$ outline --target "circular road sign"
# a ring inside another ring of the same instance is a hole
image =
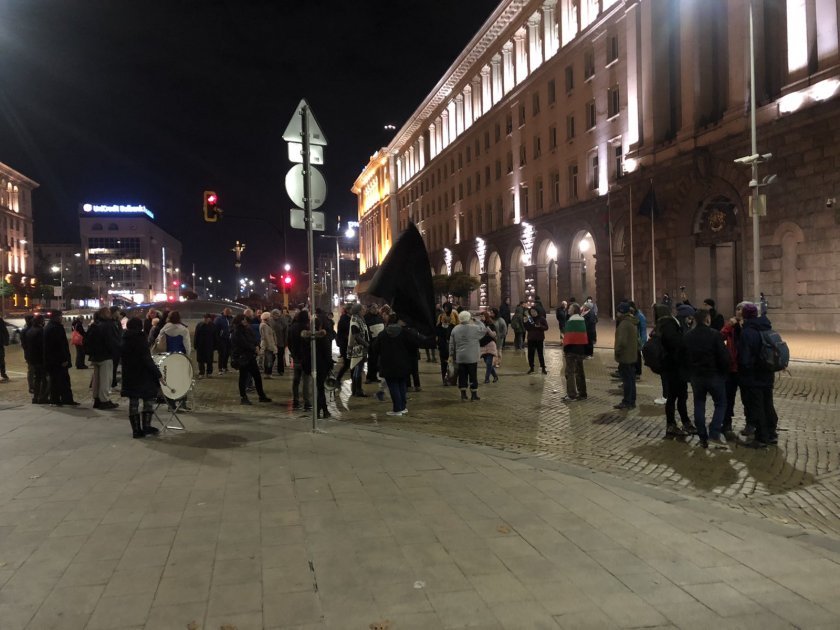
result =
[[[285,185],[287,193],[292,201],[300,208],[304,208],[304,196],[303,165],[299,164],[292,167],[288,172],[285,179]],[[314,167],[310,165],[310,206],[313,210],[319,208],[324,202],[327,192],[326,182],[322,174]]]

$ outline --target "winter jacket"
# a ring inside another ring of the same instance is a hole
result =
[[[0,316],[0,346],[8,346],[10,341],[10,337],[8,328],[4,319]]]
[[[259,343],[250,325],[247,321],[242,324],[234,327],[231,336],[231,356],[236,358],[240,365],[245,365],[256,359],[257,351]]]
[[[216,339],[217,333],[213,323],[201,322],[196,326],[194,339],[196,352],[196,361],[203,363],[212,362],[216,344]]]
[[[316,365],[316,369],[318,373],[318,381],[321,382],[326,378],[332,368],[333,363],[332,359],[331,344],[328,331],[317,331],[315,341]],[[304,345],[301,354],[301,366],[304,374],[311,375],[312,368],[311,352],[308,339],[310,330],[306,329],[305,335],[301,335],[301,340]]]
[[[275,341],[278,351],[284,351],[287,344],[288,327],[288,323],[286,319],[282,314],[276,315],[272,314],[269,323],[273,331],[274,331]]]
[[[533,307],[537,312],[539,317],[546,318],[546,311],[541,301],[539,299],[534,302]]]
[[[414,331],[398,324],[389,324],[374,340],[373,345],[379,354],[379,376],[388,379],[396,379],[407,378],[412,372],[419,342],[419,337]]]
[[[510,326],[516,332],[521,334],[525,330],[524,325],[524,318],[525,320],[524,310],[521,306],[517,306],[513,315]]]
[[[44,362],[46,367],[57,367],[63,364],[71,365],[71,360],[68,340],[66,330],[61,322],[48,321],[44,329]]]
[[[221,348],[230,343],[230,320],[225,316],[220,314],[215,318],[213,323],[214,325],[216,336],[216,347]]]
[[[480,356],[490,355],[495,356],[497,353],[497,346],[496,342],[497,334],[494,326],[485,326],[485,334],[480,341]]]
[[[687,368],[691,377],[706,377],[718,375],[724,376],[729,368],[729,355],[724,344],[723,338],[718,331],[698,322],[697,326],[686,334],[684,341],[685,352],[684,356]]]
[[[570,315],[565,322],[565,333],[563,339],[563,350],[565,354],[575,354],[584,355],[589,343],[589,339],[584,318],[578,314]]]
[[[159,382],[162,377],[159,369],[152,359],[145,335],[142,330],[138,331],[126,330],[123,334],[121,346],[122,379],[121,386],[121,396],[131,398],[150,399],[158,396]]]
[[[638,358],[638,354],[640,347],[638,333],[638,320],[634,315],[629,314],[619,315],[619,320],[615,334],[615,348],[614,352],[615,360],[620,364],[635,364]]]
[[[758,317],[744,320],[738,349],[739,381],[742,386],[753,387],[772,388],[774,383],[774,373],[763,369],[758,362],[762,345],[761,332],[772,330],[770,320],[765,316]]]
[[[275,332],[272,326],[266,321],[262,321],[259,328],[260,336],[260,351],[263,353],[267,351],[274,353],[277,353],[277,341]]]
[[[464,364],[477,363],[480,355],[480,347],[479,342],[485,334],[486,327],[471,321],[465,324],[458,324],[451,332],[449,345],[450,357],[452,357],[454,362]]]
[[[655,328],[655,333],[661,338],[663,348],[665,352],[662,370],[669,373],[680,373],[681,360],[684,352],[684,336],[682,332],[680,324],[675,317],[668,315],[659,318],[656,323]]]
[[[121,342],[123,330],[120,321],[116,320],[110,320],[106,322],[105,330],[109,340],[108,344],[112,352],[110,358],[116,362],[119,359],[120,355]]]
[[[33,366],[44,366],[44,327],[34,325],[29,327],[24,336],[26,341],[24,346],[25,352],[25,356],[27,363]]]
[[[435,328],[437,347],[443,359],[448,358],[449,354],[449,343],[451,333],[454,327],[451,325],[449,316],[444,313],[442,313],[438,318],[436,327]]]
[[[114,346],[113,326],[109,320],[94,320],[89,327],[84,342],[84,353],[89,356],[92,362],[100,362],[115,358],[114,355],[119,353],[119,345]]]
[[[742,328],[740,323],[733,324],[728,321],[721,331],[730,357],[730,361],[729,372],[734,373],[738,372],[738,349]]]
[[[506,338],[508,329],[508,325],[504,318],[500,316],[494,320],[494,323],[496,331],[496,338],[497,346],[502,344]]]
[[[499,318],[503,319],[509,327],[511,320],[511,312],[510,305],[504,302],[498,309]]]
[[[167,322],[159,332],[166,337],[166,352],[177,352],[190,355],[192,351],[190,336],[189,331],[185,325],[179,323],[175,324]]]
[[[561,331],[565,331],[566,324],[569,318],[566,308],[561,306],[556,309],[555,314],[558,321],[559,327]]]
[[[349,335],[351,318],[349,314],[343,313],[340,317],[337,326],[336,344],[341,352],[342,356],[346,355]]]
[[[301,332],[309,328],[309,320],[305,313],[297,315],[289,327],[287,340],[290,354],[296,363],[302,363],[302,356],[308,348],[308,344],[302,342]]]
[[[647,319],[641,311],[637,311],[635,315],[639,321],[638,328],[639,333],[640,347],[644,344],[647,338]]]
[[[538,314],[536,318],[527,317],[524,322],[524,327],[527,332],[527,341],[544,341],[545,337],[545,331],[548,330],[548,323],[543,315]]]

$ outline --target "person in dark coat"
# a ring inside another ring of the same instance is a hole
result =
[[[25,339],[24,349],[26,360],[32,373],[32,404],[45,404],[49,402],[48,395],[47,373],[45,368],[44,345],[44,320],[41,314],[33,316],[30,326],[24,335]]]
[[[29,361],[26,332],[31,328],[34,315],[30,314],[24,315],[24,326],[20,332],[20,341],[22,348],[24,357],[27,367],[27,374],[28,390],[30,394],[34,394],[34,389],[33,385],[34,379],[34,374]]]
[[[333,365],[331,344],[332,340],[325,325],[326,317],[322,314],[318,314],[315,320],[316,388],[316,394],[317,416],[325,418],[331,417],[327,407],[325,383]],[[311,331],[305,329],[300,332],[303,349],[301,356],[302,378],[311,383],[312,369],[312,359],[308,340],[311,336]]]
[[[683,437],[697,432],[690,420],[687,408],[687,376],[681,366],[681,358],[683,354],[683,335],[679,321],[673,315],[671,306],[663,303],[654,305],[654,314],[656,318],[655,329],[655,334],[661,338],[664,354],[663,363],[660,375],[663,393],[666,400],[665,406],[666,420],[666,437]],[[683,429],[676,424],[676,415],[678,411]]]
[[[84,344],[85,353],[89,356],[93,369],[92,389],[94,401],[93,408],[109,410],[117,408],[118,404],[110,400],[110,386],[112,375],[114,354],[119,355],[120,351],[121,339],[115,337],[111,319],[111,310],[104,306],[94,314],[94,319],[88,330]]]
[[[50,319],[44,329],[44,363],[49,378],[50,404],[56,406],[69,405],[76,406],[80,405],[73,398],[69,374],[69,368],[72,363],[67,335],[63,323],[61,310],[56,310],[51,313]]]
[[[758,316],[758,307],[752,303],[745,303],[742,308],[743,323],[738,352],[738,369],[746,417],[755,429],[753,441],[745,445],[751,448],[766,448],[768,444],[778,444],[777,430],[778,418],[774,405],[773,394],[775,374],[761,366],[759,357],[763,343],[761,333],[772,330],[771,324],[767,316]]]
[[[524,325],[527,336],[528,357],[529,369],[528,374],[534,373],[534,356],[536,352],[541,368],[542,374],[547,374],[544,357],[544,348],[545,332],[549,329],[544,315],[540,315],[536,305],[530,309],[528,318],[525,320]]]
[[[585,351],[585,358],[592,358],[594,355],[594,346],[597,342],[597,317],[591,307],[584,304],[581,309],[581,315],[585,322],[588,341]]]
[[[342,377],[349,368],[350,360],[347,354],[351,317],[349,312],[349,308],[345,306],[342,308],[340,317],[337,326],[336,343],[338,347],[340,357],[342,360],[342,364],[336,376],[336,380],[340,383]]]
[[[118,384],[118,380],[117,376],[120,360],[120,350],[123,330],[122,325],[122,318],[126,315],[116,305],[110,308],[111,314],[111,323],[112,329],[110,332],[112,336],[111,343],[114,349],[112,358],[113,362],[111,384],[111,388],[116,388]]]
[[[391,313],[388,318],[388,323],[384,330],[373,342],[378,351],[380,374],[386,381],[392,401],[392,410],[386,415],[395,416],[401,416],[407,413],[406,403],[408,382],[409,376],[414,368],[418,349],[424,339],[415,331],[402,326],[396,313]]]
[[[85,363],[84,340],[87,333],[84,327],[84,323],[79,316],[72,321],[71,328],[73,333],[77,333],[77,335],[81,340],[81,344],[74,344],[76,349],[75,368],[78,369],[88,369],[88,367]]]
[[[447,377],[449,356],[449,345],[450,337],[453,327],[451,320],[450,314],[442,310],[438,317],[435,329],[436,341],[439,355],[441,376],[443,386],[449,386]]]
[[[266,396],[263,388],[262,379],[257,359],[259,344],[250,322],[244,314],[237,314],[232,323],[231,346],[231,360],[239,365],[239,391],[242,405],[252,405],[247,396],[246,389],[249,375],[252,378],[259,397],[259,402],[271,403],[271,399]]]
[[[709,311],[711,320],[710,327],[715,330],[720,331],[724,328],[725,322],[723,315],[718,312],[715,307],[715,301],[711,298],[704,299],[704,308]]]
[[[4,382],[8,382],[9,378],[6,372],[5,347],[10,344],[10,337],[6,322],[1,316],[0,319],[0,381]]]
[[[204,315],[204,320],[197,325],[195,331],[194,343],[196,354],[196,359],[199,369],[199,377],[211,377],[213,370],[213,360],[217,335],[212,314],[209,313]]]
[[[696,326],[686,334],[684,339],[685,353],[685,362],[690,374],[694,401],[694,420],[702,448],[708,448],[709,440],[720,445],[725,445],[721,435],[726,405],[725,376],[729,368],[730,357],[721,334],[710,327],[711,317],[709,310],[701,309],[695,313]],[[705,416],[706,395],[711,395],[714,405],[713,419],[707,431]]]
[[[293,399],[292,404],[295,409],[300,408],[300,392],[302,383],[304,410],[311,410],[312,401],[311,380],[304,377],[303,366],[304,355],[308,353],[309,349],[308,342],[304,342],[302,332],[309,329],[309,313],[305,310],[300,310],[297,314],[289,327],[287,339],[290,356],[293,362],[293,370],[292,393]]]
[[[228,367],[228,363],[231,351],[230,325],[232,318],[232,312],[230,308],[225,308],[220,315],[217,316],[213,322],[216,334],[216,348],[218,352],[218,360],[219,374],[226,374]]]
[[[156,435],[160,431],[151,424],[154,411],[154,404],[158,394],[162,374],[153,360],[147,342],[147,337],[144,333],[142,320],[135,317],[128,320],[121,342],[122,382],[121,396],[129,398],[129,417],[133,438],[141,438],[147,435]],[[139,404],[143,401],[142,419]]]

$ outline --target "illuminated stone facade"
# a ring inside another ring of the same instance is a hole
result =
[[[33,245],[33,213],[31,197],[34,189],[38,187],[37,183],[4,164],[0,163],[0,255],[2,259],[0,266],[0,274],[13,288],[14,293],[7,301],[13,306],[23,306],[29,302],[28,297],[34,287],[32,251]]]
[[[424,236],[436,274],[464,270],[483,279],[469,305],[497,304],[507,295],[513,302],[539,295],[548,307],[566,298],[594,296],[606,315],[614,301],[631,296],[644,307],[665,291],[675,297],[684,284],[693,303],[712,296],[727,316],[739,300],[752,297],[752,219],[749,215],[750,169],[733,161],[750,154],[749,3],[744,0],[504,0],[389,144],[375,153],[352,187],[359,200],[361,272],[379,265],[396,234],[413,220]],[[840,119],[840,60],[837,29],[840,0],[755,0],[754,5],[758,151],[774,156],[760,167],[760,176],[779,175],[775,182],[760,191],[767,196],[767,215],[760,220],[760,287],[769,299],[773,321],[780,327],[840,331],[840,216]],[[660,214],[653,223],[638,211],[650,189],[654,189]]]

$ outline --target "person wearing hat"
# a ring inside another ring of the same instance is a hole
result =
[[[478,386],[477,375],[477,365],[480,354],[480,341],[485,335],[486,327],[472,321],[472,314],[467,310],[463,310],[458,314],[459,324],[450,332],[449,350],[450,360],[457,365],[458,379],[458,386],[461,392],[461,400],[466,402],[467,398],[466,390],[468,381],[471,392],[471,401],[478,401],[479,397],[477,393]]]
[[[615,334],[614,354],[623,385],[623,397],[621,402],[613,407],[620,410],[633,409],[636,405],[636,363],[639,350],[638,319],[632,314],[630,305],[626,302],[622,302],[617,306],[618,322]]]
[[[752,303],[747,303],[742,306],[743,324],[738,351],[738,369],[746,417],[755,428],[754,439],[745,446],[752,448],[766,448],[768,444],[778,444],[777,430],[778,418],[773,402],[774,373],[762,368],[759,357],[763,343],[761,333],[772,330],[770,322],[765,315],[759,316],[758,307]]]

